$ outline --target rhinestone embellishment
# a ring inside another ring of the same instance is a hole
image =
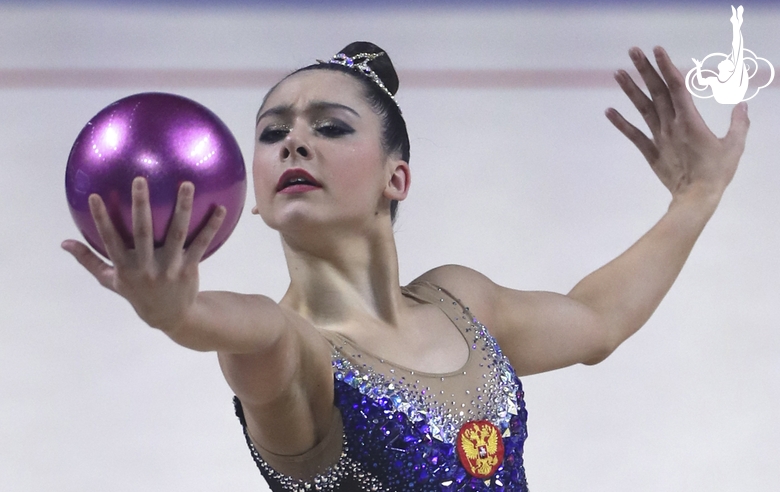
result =
[[[439,291],[431,301],[446,306],[469,345],[469,362],[460,370],[444,375],[425,374],[395,365],[386,360],[360,351],[345,338],[341,344],[331,339],[334,389],[334,404],[341,413],[344,432],[341,455],[337,463],[308,481],[297,480],[277,472],[264,462],[244,430],[254,460],[273,490],[295,491],[402,492],[454,492],[466,491],[528,492],[523,461],[523,448],[527,434],[524,395],[520,381],[495,340],[481,323],[464,307]]]

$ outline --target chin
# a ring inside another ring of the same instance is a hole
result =
[[[329,238],[346,237],[357,235],[370,236],[371,230],[375,228],[375,221],[364,216],[326,216],[322,214],[294,215],[286,215],[283,220],[275,221],[271,227],[283,235],[294,235],[300,237],[309,237],[321,242]]]
[[[265,223],[271,228],[281,233],[291,233],[306,232],[310,233],[329,226],[332,222],[328,220],[322,214],[312,210],[292,210],[278,211],[268,216],[261,214]]]
[[[277,204],[259,209],[260,215],[264,222],[271,228],[283,234],[292,233],[296,234],[300,233],[307,234],[316,233],[325,235],[341,229],[346,233],[370,229],[375,221],[375,217],[370,206],[341,206],[317,204],[301,201],[292,203]]]

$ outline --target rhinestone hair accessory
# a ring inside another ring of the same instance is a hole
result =
[[[343,53],[339,53],[335,55],[327,62],[318,59],[319,63],[327,63],[338,64],[355,70],[369,78],[396,103],[400,112],[400,107],[394,96],[385,85],[380,78],[367,64],[380,56],[384,56],[387,54],[383,51],[376,53],[360,53],[350,57]]]

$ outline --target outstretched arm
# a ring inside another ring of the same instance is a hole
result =
[[[630,54],[652,97],[647,97],[623,70],[616,74],[617,81],[644,118],[652,134],[651,140],[613,109],[606,110],[607,118],[639,149],[663,184],[671,191],[672,199],[668,210],[657,224],[623,254],[584,278],[566,295],[543,292],[523,292],[499,286],[477,272],[459,266],[445,266],[424,274],[425,280],[440,283],[472,306],[471,310],[488,328],[498,340],[504,352],[520,374],[532,374],[580,363],[592,364],[602,360],[646,322],[670,288],[679,273],[700,233],[713,213],[724,190],[733,177],[743,150],[749,122],[744,103],[734,108],[730,130],[724,138],[718,138],[710,131],[695,108],[682,76],[661,48],[655,49],[660,76],[638,48],[632,48]]]
[[[224,292],[200,292],[198,267],[201,257],[221,225],[224,215],[224,207],[217,208],[203,229],[185,250],[184,245],[191,214],[194,189],[191,183],[181,184],[173,217],[163,247],[155,249],[152,236],[152,223],[148,185],[142,177],[133,181],[132,206],[134,248],[126,248],[110,219],[104,203],[98,195],[89,196],[89,205],[97,227],[113,265],[107,264],[82,243],[71,240],[64,241],[62,247],[69,252],[105,287],[128,300],[142,320],[152,327],[159,329],[183,346],[200,351],[256,352],[273,343],[283,330],[286,321],[280,307],[269,298]]]
[[[607,111],[607,117],[642,153],[658,177],[671,193],[672,199],[668,211],[656,225],[624,254],[587,277],[571,290],[568,296],[594,309],[612,329],[608,347],[615,347],[643,325],[664,297],[679,273],[700,233],[715,210],[725,189],[732,179],[743,151],[749,123],[746,104],[739,105],[733,109],[730,128],[726,136],[720,140],[708,128],[695,107],[691,96],[685,88],[684,79],[662,48],[658,47],[654,50],[661,76],[637,47],[629,52],[650,93],[649,99],[624,71],[615,75],[621,87],[642,115],[651,131],[651,140],[613,109]]]
[[[92,214],[113,266],[104,262],[83,243],[67,239],[62,245],[105,287],[127,299],[141,318],[149,325],[162,331],[180,345],[199,351],[217,351],[225,379],[245,406],[245,413],[252,435],[272,444],[284,454],[297,454],[314,446],[316,437],[330,421],[333,404],[330,365],[330,347],[309,322],[265,296],[220,292],[199,292],[198,267],[201,258],[220,226],[225,215],[223,206],[218,208],[198,235],[188,247],[184,247],[192,206],[194,188],[191,183],[181,184],[175,210],[163,247],[154,249],[148,186],[142,177],[133,181],[133,200],[132,209],[134,248],[128,249],[115,229],[99,196],[90,196],[89,202]]]
[[[306,379],[306,371],[301,371],[301,366],[312,367],[312,360],[319,361],[312,373],[329,375],[329,348],[310,323],[267,297],[260,295],[247,295],[230,292],[199,292],[199,261],[221,225],[224,215],[224,207],[218,207],[205,226],[188,247],[184,247],[192,208],[194,189],[191,183],[181,184],[174,214],[162,247],[154,249],[148,185],[142,177],[133,181],[132,208],[134,248],[127,248],[111,222],[104,203],[98,195],[90,196],[89,203],[96,225],[113,265],[106,263],[82,243],[72,240],[63,241],[62,247],[73,255],[103,286],[128,300],[142,320],[152,327],[159,329],[180,345],[197,351],[217,351],[226,377],[236,393],[249,402],[272,401],[294,379]]]

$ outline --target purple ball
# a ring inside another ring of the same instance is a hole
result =
[[[149,187],[155,248],[162,245],[174,211],[179,185],[186,181],[193,182],[195,189],[192,213],[185,248],[205,224],[218,204],[227,207],[225,219],[202,259],[211,255],[226,241],[236,226],[245,202],[247,184],[245,166],[239,146],[229,129],[213,112],[196,102],[178,95],[159,93],[141,93],[124,98],[109,105],[89,121],[77,137],[69,155],[65,177],[66,195],[73,219],[88,243],[103,256],[107,254],[89,210],[88,198],[91,193],[98,193],[105,203],[112,221],[129,249],[133,247],[132,226],[132,182],[135,177],[145,176]]]

